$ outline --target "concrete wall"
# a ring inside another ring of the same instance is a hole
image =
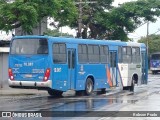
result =
[[[32,30],[32,34],[35,35],[42,35],[46,32],[47,28],[47,17],[46,17],[44,18],[43,19],[39,24],[38,22],[37,26]],[[25,35],[29,35],[23,31],[21,27],[17,28],[15,30],[15,35],[18,36]]]
[[[8,59],[9,51],[8,53],[9,47],[8,50],[5,52],[0,51],[0,88],[4,88],[8,87]]]

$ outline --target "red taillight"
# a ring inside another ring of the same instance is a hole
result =
[[[14,80],[14,75],[13,77],[12,69],[9,68],[8,71],[8,73],[10,80]]]
[[[47,81],[49,79],[50,75],[50,68],[47,68],[44,76],[43,81]]]

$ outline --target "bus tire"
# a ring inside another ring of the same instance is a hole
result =
[[[87,78],[85,88],[85,94],[87,95],[91,95],[93,92],[93,82],[91,78]]]
[[[101,90],[101,94],[105,94],[106,92],[106,88],[102,88]]]
[[[127,87],[123,87],[123,90],[129,90],[129,86],[125,86]]]
[[[134,92],[134,81],[135,83],[134,79],[132,79],[132,83],[130,87],[130,91],[133,92]]]
[[[58,97],[62,97],[63,92],[62,91],[58,91],[50,89],[49,91],[48,89],[48,94],[51,96]]]

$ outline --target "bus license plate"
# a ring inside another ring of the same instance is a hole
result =
[[[32,76],[32,74],[26,74],[25,77],[27,78],[31,78]]]

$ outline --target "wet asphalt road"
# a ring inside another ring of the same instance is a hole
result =
[[[110,91],[105,94],[95,94],[91,96],[71,96],[60,98],[55,98],[51,97],[48,95],[28,95],[22,96],[24,95],[18,96],[1,96],[0,99],[0,111],[84,111],[84,112],[82,112],[79,117],[65,117],[65,118],[62,116],[61,118],[57,117],[51,118],[52,117],[42,118],[43,119],[47,120],[58,119],[82,119],[82,116],[84,120],[85,119],[104,120],[112,119],[119,120],[119,119],[128,120],[136,119],[141,120],[151,120],[149,119],[159,120],[160,118],[156,117],[150,117],[144,118],[140,117],[128,117],[117,117],[111,118],[106,116],[104,111],[154,111],[160,111],[160,74],[156,74],[158,75],[149,75],[149,78],[148,85],[135,86],[135,92],[123,91],[118,90],[114,91]],[[87,117],[84,117],[87,112],[85,112],[86,111],[99,111],[100,115],[98,117],[94,117],[99,113],[94,112]],[[8,120],[16,119],[17,120],[18,118],[2,118]],[[40,118],[30,118],[39,120]],[[159,112],[159,116],[160,116],[160,112]],[[29,118],[24,118],[27,119]]]

